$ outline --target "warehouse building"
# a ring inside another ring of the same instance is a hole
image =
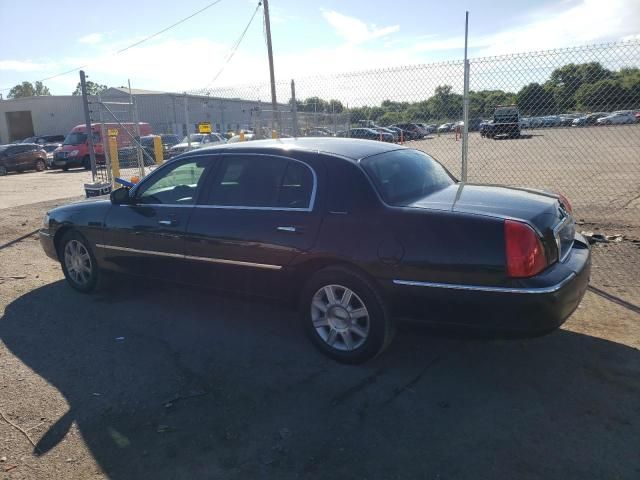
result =
[[[135,103],[135,109],[139,121],[151,124],[153,133],[174,133],[178,135],[185,135],[188,127],[189,132],[197,131],[197,124],[201,122],[210,122],[214,131],[223,132],[230,130],[253,129],[261,124],[261,117],[268,118],[270,114],[262,108],[271,106],[259,102],[234,98],[220,98],[203,95],[180,94],[146,90],[132,89],[131,93]],[[67,134],[74,126],[85,122],[81,96],[37,96],[4,100],[0,100],[0,144],[7,143],[35,135]],[[129,88],[109,88],[99,96],[104,105],[99,106],[97,97],[91,97],[91,108],[92,121],[99,122],[101,115],[104,122],[115,122],[114,116],[120,122],[128,122],[133,120],[134,110],[130,104]]]

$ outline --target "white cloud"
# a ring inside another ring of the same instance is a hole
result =
[[[78,37],[78,42],[80,43],[93,45],[101,42],[104,36],[100,33],[92,33],[79,38]]]
[[[45,63],[40,63],[29,60],[21,61],[23,60],[0,60],[0,71],[28,72],[43,71],[51,68],[55,68],[55,64],[49,62]]]
[[[389,35],[400,30],[400,26],[396,25],[380,28],[374,25],[368,25],[363,21],[357,18],[348,16],[332,10],[322,11],[323,17],[334,29],[337,34],[349,43],[354,44],[360,44],[371,40]]]
[[[480,56],[489,56],[536,50],[542,50],[616,40],[637,38],[637,30],[640,23],[640,3],[636,0],[581,0],[576,4],[568,9],[557,11],[562,5],[539,10],[529,15],[528,21],[514,27],[501,30],[493,34],[478,37],[473,35],[473,21],[471,17],[469,47],[479,50],[474,53]],[[464,40],[461,34],[459,37],[435,39],[417,43],[411,48],[421,52],[463,49]]]

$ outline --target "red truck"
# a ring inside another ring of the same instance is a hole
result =
[[[66,137],[61,147],[57,148],[54,152],[51,164],[51,168],[60,168],[65,171],[71,168],[82,167],[88,170],[91,168],[89,152],[88,138],[86,125],[83,124],[75,126]],[[118,148],[129,146],[133,143],[131,136],[136,137],[138,134],[135,127],[135,123],[104,123],[104,132],[108,135],[117,131],[117,140]],[[91,128],[95,150],[97,164],[104,163],[104,143],[102,137],[102,124],[98,123],[92,123]],[[139,122],[139,136],[151,135],[152,131],[151,126],[147,123]]]

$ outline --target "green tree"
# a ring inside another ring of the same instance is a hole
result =
[[[303,105],[303,111],[310,112],[314,112],[321,113],[326,111],[327,103],[326,101],[316,96],[308,98],[304,100]]]
[[[522,88],[516,95],[516,101],[521,113],[529,115],[539,115],[543,114],[554,113],[556,109],[555,99],[552,91],[537,83],[530,83]]]
[[[330,99],[326,104],[327,112],[330,113],[341,113],[344,111],[344,107],[342,103],[338,100],[334,99]]]
[[[454,93],[453,94],[451,85],[441,85],[436,87],[434,95],[427,101],[428,108],[433,118],[437,120],[457,120],[461,118],[462,114],[462,95]]]
[[[99,94],[108,88],[106,85],[99,84],[91,81],[86,81],[86,87],[88,95],[95,95]],[[79,81],[76,87],[72,94],[73,95],[81,95],[81,84]]]
[[[25,81],[20,84],[13,87],[9,92],[7,96],[9,98],[17,98],[35,96],[47,96],[51,95],[48,87],[44,86],[42,82],[38,81],[35,82],[35,85],[27,81]]]
[[[578,64],[570,63],[554,70],[551,75],[546,87],[553,92],[556,105],[559,110],[566,111],[571,110],[576,108],[576,99],[575,94],[582,85],[612,78],[614,74],[597,62],[588,62],[590,63]]]
[[[629,97],[630,91],[623,86],[622,82],[618,79],[614,80],[610,79],[582,85],[576,93],[576,100],[579,108],[588,111],[607,111],[621,109],[629,107]]]

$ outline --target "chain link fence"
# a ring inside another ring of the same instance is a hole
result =
[[[625,42],[492,57],[469,59],[467,182],[537,187],[565,194],[571,201],[581,229],[598,241],[594,248],[594,282],[625,298],[640,299],[640,113],[640,41]],[[198,132],[200,122],[208,122],[212,130],[235,142],[240,131],[247,134],[244,139],[297,136],[341,136],[397,142],[425,151],[443,163],[457,178],[462,175],[464,61],[457,61],[302,78],[276,83],[277,109],[272,109],[270,84],[244,85],[195,91],[182,94],[134,94],[138,120],[149,124],[153,132],[183,136]]]

